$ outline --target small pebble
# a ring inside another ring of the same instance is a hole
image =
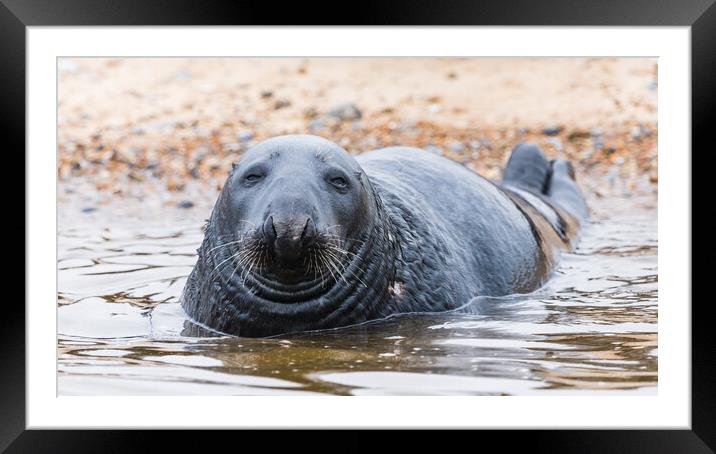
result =
[[[464,146],[461,142],[457,141],[454,141],[450,143],[449,147],[451,151],[458,153],[464,150]]]
[[[357,120],[362,118],[362,113],[358,107],[353,103],[347,102],[334,105],[329,111],[328,114],[331,117],[339,119],[344,121],[351,120]]]
[[[237,140],[241,142],[245,142],[251,140],[253,137],[253,133],[250,131],[241,131],[237,133]]]
[[[556,151],[560,152],[563,150],[563,146],[562,142],[559,138],[553,137],[547,138],[547,142],[551,144],[556,150]]]
[[[183,200],[177,203],[177,205],[178,208],[186,209],[190,208],[194,206],[194,204],[192,201],[188,200]]]
[[[267,99],[265,98],[270,98],[273,96],[273,92],[269,90],[265,90],[260,93],[261,98]]]
[[[443,155],[443,150],[441,147],[433,145],[429,145],[423,148],[426,151],[437,154],[438,155]]]
[[[97,208],[95,207],[85,207],[81,209],[81,212],[86,213],[91,213],[97,211]]]
[[[225,151],[235,153],[235,152],[239,152],[242,148],[240,144],[234,143],[230,143],[222,145],[222,149]]]
[[[597,151],[602,150],[604,147],[604,142],[601,136],[594,136],[592,139],[592,145],[594,150]]]
[[[414,130],[417,126],[416,122],[413,120],[409,120],[398,123],[395,128],[401,131],[409,131]]]
[[[637,140],[641,139],[642,135],[642,129],[641,125],[636,125],[631,128],[630,132],[630,136],[633,140]]]
[[[545,135],[556,135],[560,133],[563,129],[562,127],[558,126],[550,126],[548,127],[543,129],[542,132]]]
[[[274,109],[277,110],[287,107],[291,105],[291,103],[289,100],[283,99],[279,99],[281,100],[277,100],[274,105]]]
[[[638,140],[644,137],[652,135],[652,130],[642,124],[640,124],[631,128],[630,133],[631,139]]]
[[[321,119],[312,119],[308,124],[309,129],[312,131],[323,128],[326,126],[324,121]]]
[[[318,110],[314,107],[312,106],[304,110],[303,114],[306,119],[313,119],[317,117],[319,113],[318,114]]]

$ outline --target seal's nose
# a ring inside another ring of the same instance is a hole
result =
[[[272,246],[275,253],[281,258],[289,260],[293,260],[302,256],[305,251],[314,241],[316,237],[316,232],[315,225],[312,219],[308,216],[286,219],[277,218],[272,215],[267,217],[263,225],[262,230],[267,243]]]

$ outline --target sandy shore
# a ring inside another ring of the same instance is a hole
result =
[[[428,59],[410,58],[330,59],[170,59],[63,59],[59,61],[58,150],[58,173],[61,185],[67,192],[92,190],[99,204],[120,196],[140,199],[161,192],[166,203],[191,198],[198,187],[213,192],[222,184],[232,162],[246,149],[263,138],[286,133],[312,133],[331,139],[353,153],[397,144],[425,147],[459,161],[490,178],[498,178],[509,149],[522,139],[538,142],[549,155],[574,159],[582,183],[597,196],[620,192],[655,193],[657,178],[657,102],[656,59],[635,58],[517,58]]]

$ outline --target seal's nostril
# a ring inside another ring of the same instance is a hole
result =
[[[277,235],[273,219],[273,216],[269,216],[264,223],[262,229],[264,237],[270,242],[272,242],[276,239]]]
[[[301,239],[305,244],[312,242],[316,235],[315,225],[311,218],[308,218],[304,227],[303,231],[301,235]]]

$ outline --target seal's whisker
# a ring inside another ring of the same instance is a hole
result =
[[[312,263],[311,260],[311,253],[310,249],[309,249],[303,262],[304,266],[306,269],[306,275],[310,275]]]
[[[236,268],[245,266],[249,259],[249,257],[254,248],[254,245],[250,245],[247,247],[243,248],[239,250],[238,255],[238,259],[236,262]]]
[[[230,256],[226,259],[219,263],[212,271],[209,276],[209,280],[211,279],[218,268],[228,261],[236,257],[240,254],[240,251]]]
[[[320,274],[320,285],[322,286],[325,281],[323,270],[323,268],[319,266],[318,255],[317,249],[314,247],[311,251],[311,255],[314,268],[314,276],[318,277],[317,276],[317,272],[321,273]]]
[[[244,241],[243,239],[239,239],[239,240],[229,242],[221,244],[210,249],[206,252],[211,252],[217,249],[235,244],[240,244]]]
[[[331,253],[330,251],[324,249],[323,251],[326,255],[329,264],[336,272],[340,278],[342,278],[347,285],[348,283],[345,277],[345,273],[341,271],[341,266],[339,258]]]
[[[242,276],[241,274],[242,283],[245,283],[246,278],[250,275],[251,271],[253,268],[257,257],[260,252],[258,248],[255,245],[248,249],[245,257],[245,261],[242,266]]]
[[[266,244],[263,244],[263,269],[264,269],[268,268],[269,260],[268,248],[267,248]]]
[[[322,232],[321,234],[324,236],[328,237],[332,237],[341,239],[343,238],[355,241],[358,241],[363,242],[363,240],[353,237],[347,237],[349,236],[343,237],[334,233],[328,232]]]
[[[357,258],[357,259],[362,260],[362,257],[359,255],[350,251],[346,250],[342,248],[336,247],[332,245],[327,245],[327,248],[331,250],[343,254],[341,255],[345,255]]]
[[[242,283],[244,286],[246,282],[246,278],[250,276],[251,275],[251,271],[254,265],[254,261],[253,260],[249,260],[248,265],[249,266],[243,270],[241,280],[242,278]]]
[[[237,260],[233,270],[227,281],[227,282],[231,282],[231,280],[239,267],[238,264],[239,260]]]
[[[342,263],[339,258],[329,251],[325,251],[333,258],[336,263],[340,265],[342,270],[341,274],[345,282],[347,283],[345,276],[346,271],[350,272],[353,277],[354,277],[365,286],[367,287],[363,281],[351,270],[349,270],[347,265]],[[359,269],[364,275],[365,273],[363,270],[359,268]]]
[[[325,251],[329,254],[341,265],[342,269],[342,274],[345,274],[346,270],[348,272],[366,287],[368,286],[360,279],[356,273],[349,269],[347,264],[343,264],[339,257],[336,257],[332,252],[328,251]],[[353,265],[363,274],[365,274],[365,271],[356,264]]]
[[[330,240],[331,239],[336,240],[339,244],[342,243],[343,239],[352,241],[360,244],[360,245],[364,244],[365,241],[363,240],[351,237],[343,237],[327,232],[320,234]]]
[[[336,253],[340,253],[344,255],[345,256],[351,257],[352,256],[355,260],[356,258],[358,263],[363,261],[363,257],[349,251],[344,250],[340,249],[334,249],[329,247],[328,249]],[[363,274],[365,274],[365,270],[362,269],[359,264],[354,262],[353,266],[354,266]],[[345,265],[346,267],[349,265]]]
[[[320,277],[320,284],[322,285],[326,282],[326,278],[324,274],[324,269],[319,261],[318,255],[318,251],[314,251],[313,260],[314,262],[315,274]]]
[[[333,278],[334,282],[337,282],[337,279],[331,267],[327,257],[322,253],[325,252],[321,250],[319,257],[323,263],[326,270],[330,273],[332,278]]]
[[[318,264],[320,264],[320,268],[323,273],[323,270],[329,271],[326,267],[325,260],[323,257],[323,255],[320,250],[317,250],[316,255],[316,259]]]

